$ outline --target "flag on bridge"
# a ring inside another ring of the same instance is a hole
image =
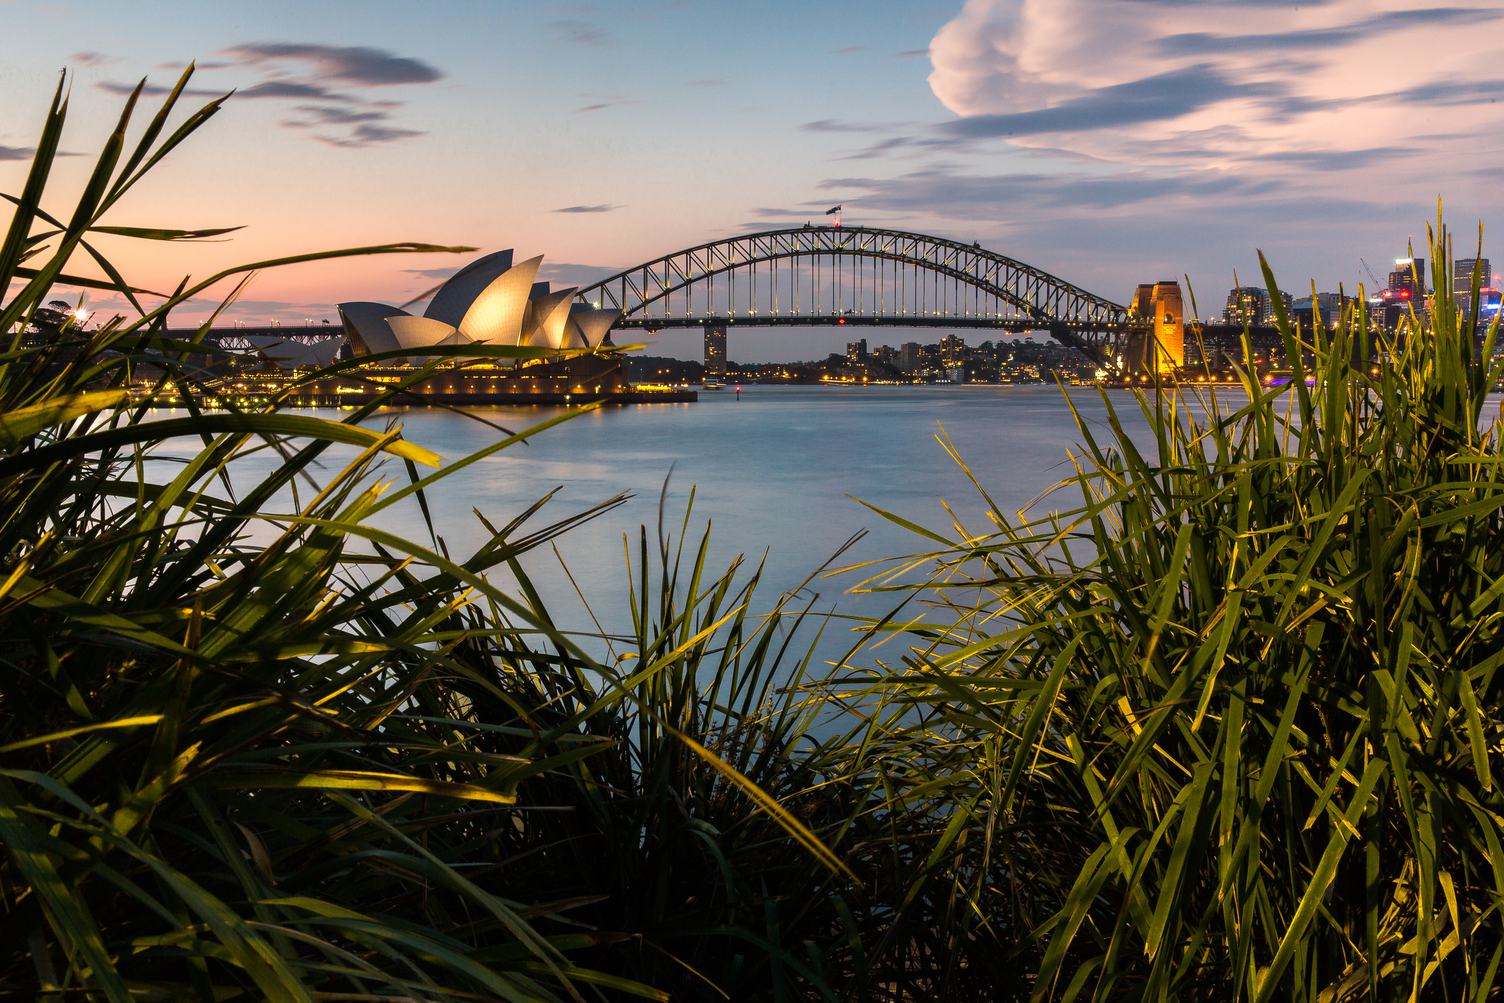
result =
[[[825,216],[835,215],[834,226],[838,229],[841,225],[841,219],[840,214],[843,207],[842,205],[836,205],[826,211]]]

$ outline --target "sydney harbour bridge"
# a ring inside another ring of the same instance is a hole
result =
[[[613,329],[655,330],[700,327],[723,336],[728,329],[799,325],[812,327],[875,326],[977,329],[1004,332],[1040,331],[1121,372],[1145,372],[1182,363],[1184,324],[1178,283],[1167,281],[1139,285],[1130,305],[1122,305],[1023,262],[978,245],[930,235],[875,227],[808,224],[717,239],[661,256],[573,292],[579,305],[621,311]],[[329,324],[302,326],[216,328],[209,337],[231,348],[253,333],[306,343],[329,337]]]
[[[1147,303],[1123,306],[1027,264],[980,246],[924,234],[882,228],[807,225],[728,237],[677,251],[628,269],[577,292],[579,301],[623,312],[616,328],[655,330],[690,327],[723,332],[729,327],[806,326],[887,326],[983,329],[1005,332],[1041,331],[1098,359],[1138,369],[1150,365],[1156,322],[1169,320]],[[1173,323],[1182,324],[1177,287]]]

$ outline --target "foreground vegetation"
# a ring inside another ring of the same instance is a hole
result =
[[[919,721],[898,735],[891,759],[910,748],[919,777],[940,777],[971,844],[952,863],[958,889],[993,934],[1028,960],[1035,996],[1065,999],[1480,999],[1498,996],[1504,863],[1504,807],[1495,773],[1504,727],[1497,671],[1504,662],[1504,483],[1497,410],[1485,412],[1500,373],[1492,353],[1498,325],[1479,330],[1476,280],[1466,317],[1452,294],[1451,245],[1433,233],[1435,307],[1389,339],[1353,304],[1338,327],[1299,339],[1282,311],[1277,318],[1297,370],[1288,385],[1266,388],[1247,378],[1237,400],[1173,389],[1137,399],[1150,441],[1137,443],[1110,404],[1105,436],[1080,423],[1084,447],[1053,516],[1011,522],[993,507],[990,532],[950,542],[897,570],[925,569],[921,594],[937,605],[936,625],[909,632],[920,647],[901,669],[870,676],[872,691],[913,701]]]
[[[169,417],[125,393],[134,377],[191,400],[200,345],[167,333],[171,307],[248,268],[178,288],[162,305],[85,330],[65,320],[45,337],[29,336],[58,284],[93,284],[140,304],[98,238],[189,240],[222,232],[115,227],[103,217],[155,163],[219,109],[216,101],[170,126],[187,75],[129,144],[134,96],[71,214],[42,212],[66,106],[60,87],[0,251],[0,470],[0,988],[21,998],[162,999],[1486,999],[1499,995],[1504,812],[1493,772],[1504,730],[1495,672],[1504,656],[1504,473],[1488,403],[1494,331],[1478,332],[1449,293],[1392,341],[1356,307],[1334,331],[1298,332],[1280,316],[1289,356],[1309,366],[1280,388],[1247,381],[1237,401],[1172,388],[1136,398],[1152,437],[1138,444],[1111,399],[1105,433],[1084,424],[1075,474],[1031,516],[992,511],[986,532],[920,530],[927,552],[870,571],[866,587],[893,592],[895,615],[860,627],[850,655],[829,670],[808,664],[821,621],[791,596],[758,599],[756,567],[709,568],[688,516],[632,540],[631,633],[580,638],[557,627],[520,559],[615,503],[549,521],[543,502],[523,513],[482,513],[486,540],[469,555],[377,530],[371,516],[398,503],[426,513],[425,496],[450,471],[543,431],[550,421],[447,464],[364,408],[338,422],[264,409]],[[270,475],[248,481],[240,461],[270,451],[281,461]],[[1450,247],[1437,246],[1435,288],[1450,291]],[[406,243],[331,254],[444,251]],[[94,283],[66,271],[87,260],[105,277]]]

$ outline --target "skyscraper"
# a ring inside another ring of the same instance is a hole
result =
[[[1473,276],[1475,272],[1479,275],[1479,289],[1489,289],[1492,285],[1491,263],[1488,258],[1463,258],[1456,260],[1453,290],[1460,296],[1470,296],[1472,288]]]
[[[951,368],[963,366],[965,358],[965,343],[963,339],[954,335],[947,335],[941,339],[940,344],[942,363],[944,367]]]
[[[1330,328],[1340,323],[1343,297],[1336,293],[1317,293],[1315,297],[1304,297],[1294,300],[1292,304],[1292,315],[1308,331],[1312,329],[1319,314],[1323,326]]]
[[[1424,258],[1405,257],[1395,259],[1395,268],[1389,275],[1387,288],[1384,293],[1384,298],[1393,300],[1419,302],[1423,301],[1427,290],[1426,281],[1426,262]]]
[[[724,379],[727,372],[727,330],[724,323],[707,324],[704,329],[704,367],[706,379]]]
[[[1226,300],[1223,317],[1225,323],[1235,325],[1261,325],[1267,322],[1271,313],[1268,293],[1264,288],[1256,286],[1234,287],[1230,290]]]

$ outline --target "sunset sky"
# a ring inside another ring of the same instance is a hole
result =
[[[153,289],[236,262],[313,249],[396,240],[420,240],[546,255],[545,277],[572,284],[720,235],[820,218],[825,207],[843,202],[846,222],[893,226],[976,241],[1121,302],[1136,282],[1189,275],[1203,313],[1218,310],[1235,275],[1253,282],[1262,247],[1288,287],[1355,285],[1363,256],[1382,275],[1411,238],[1421,243],[1440,194],[1467,256],[1480,219],[1504,271],[1504,178],[1504,3],[1224,0],[918,0],[574,3],[196,2],[137,4],[0,0],[0,22],[14,41],[0,70],[0,191],[17,192],[59,70],[72,71],[72,104],[64,149],[91,156],[108,132],[124,94],[142,76],[162,87],[192,58],[197,100],[237,89],[224,111],[119,209],[113,223],[191,227],[246,224],[230,241],[196,246],[112,246],[130,278]],[[403,302],[460,261],[414,256],[324,264],[262,274],[236,309],[246,321],[334,318],[333,303],[351,298]],[[847,336],[783,330],[737,337],[734,359],[814,357]],[[65,158],[48,206],[65,213],[91,158]],[[664,351],[695,355],[694,336],[665,335]]]

